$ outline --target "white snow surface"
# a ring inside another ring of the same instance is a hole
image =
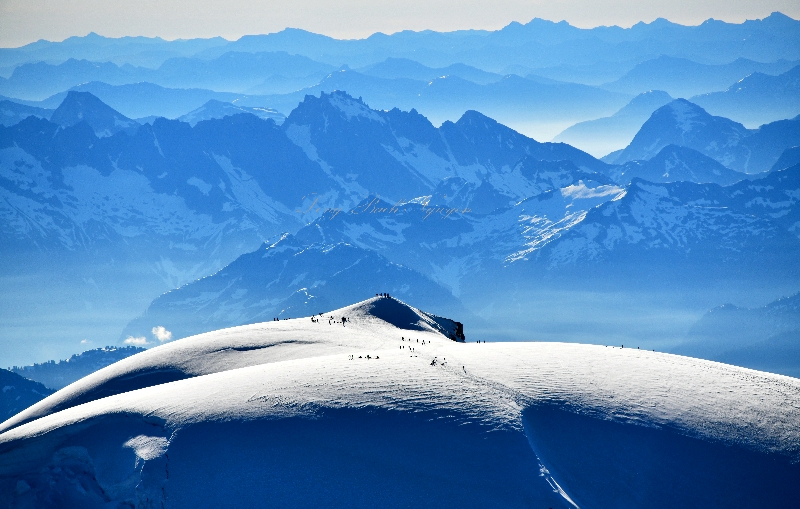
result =
[[[520,427],[520,412],[524,406],[551,400],[566,401],[578,408],[618,419],[676,426],[691,434],[800,458],[800,380],[699,359],[636,349],[575,344],[530,342],[472,344],[452,341],[423,321],[419,331],[404,330],[370,314],[369,306],[382,298],[373,298],[355,305],[324,314],[318,323],[302,318],[234,327],[174,341],[129,357],[75,382],[0,425],[0,443],[29,434],[38,434],[103,413],[126,410],[160,415],[174,426],[211,419],[265,415],[275,410],[252,404],[253,399],[278,397],[297,410],[312,402],[346,406],[374,405],[387,408],[456,405],[502,426]],[[166,369],[178,370],[191,378],[105,398],[10,429],[23,420],[40,417],[110,381]],[[415,355],[410,357],[399,337],[425,340],[425,345],[414,343]],[[432,359],[447,359],[447,366],[430,369]],[[463,390],[465,384],[481,388],[480,397]],[[347,315],[348,323],[328,325],[330,315],[338,321]],[[357,360],[367,354],[381,359]]]
[[[683,436],[783,458],[793,463],[800,461],[800,380],[698,359],[631,348],[575,344],[530,342],[482,344],[455,342],[438,331],[454,322],[430,316],[391,298],[375,298],[319,316],[256,324],[215,331],[165,344],[115,363],[63,389],[0,425],[0,478],[20,472],[42,458],[41,443],[63,443],[104,416],[138,416],[146,422],[163,422],[165,436],[138,433],[127,438],[122,447],[134,450],[139,462],[170,455],[171,438],[197,424],[247,422],[293,418],[317,419],[324,410],[367,409],[425,415],[438,412],[466,426],[478,424],[494,432],[524,433],[538,454],[525,412],[549,405],[607,422],[671,431]],[[540,472],[567,507],[578,507],[580,500],[571,498],[570,488],[541,463]],[[140,388],[136,385],[154,372],[178,372],[183,379]]]

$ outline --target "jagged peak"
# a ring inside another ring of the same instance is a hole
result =
[[[355,119],[364,119],[385,124],[385,120],[380,112],[373,110],[365,103],[361,97],[355,98],[350,95],[345,91],[336,90],[330,93],[321,92],[319,97],[312,95],[306,95],[303,101],[290,114],[286,121],[285,125],[290,125],[300,118],[309,116],[326,109],[335,109],[348,121]],[[350,72],[348,71],[336,71],[339,72]]]

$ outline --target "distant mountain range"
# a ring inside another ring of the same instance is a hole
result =
[[[639,23],[627,29],[614,26],[582,29],[567,24],[535,19],[525,24],[513,22],[499,31],[465,30],[443,33],[428,31],[415,32],[405,31],[390,35],[377,33],[365,39],[340,40],[296,29],[287,29],[274,34],[245,36],[232,43],[221,38],[166,41],[160,38],[128,37],[113,39],[91,34],[84,37],[72,37],[62,42],[39,41],[22,47],[0,50],[0,68],[41,61],[60,63],[72,58],[156,68],[170,58],[195,56],[210,60],[231,52],[286,52],[335,66],[345,62],[356,68],[382,61],[390,57],[411,59],[431,67],[441,67],[461,63],[498,73],[510,65],[525,66],[533,70],[563,65],[582,66],[593,64],[612,65],[633,60],[641,62],[663,55],[685,58],[698,62],[726,64],[741,57],[763,63],[780,60],[800,60],[799,22],[777,12],[763,19],[734,24],[710,19],[698,26],[683,26],[661,19],[648,23]]]
[[[32,116],[40,118],[49,119],[53,112],[53,109],[48,109],[29,106],[14,101],[6,100],[0,100],[0,124],[7,126],[15,125],[26,118]]]
[[[474,111],[438,129],[416,112],[370,110],[365,104],[343,93],[307,98],[280,126],[247,113],[197,123],[193,129],[188,123],[158,119],[142,126],[132,135],[125,131],[98,139],[96,131],[121,119],[117,113],[95,101],[81,101],[82,95],[74,93],[61,105],[72,120],[82,115],[83,121],[65,127],[33,116],[13,126],[0,128],[0,144],[3,200],[2,247],[4,284],[13,284],[23,273],[27,279],[23,289],[4,304],[3,324],[12,328],[27,324],[29,335],[40,327],[42,342],[50,333],[50,325],[35,318],[42,310],[36,296],[48,292],[50,316],[71,316],[76,329],[60,331],[74,340],[102,341],[110,335],[107,329],[85,327],[99,315],[123,317],[139,313],[155,296],[194,279],[217,271],[242,253],[250,251],[284,231],[294,232],[329,208],[351,208],[371,192],[396,201],[431,194],[445,177],[461,178],[502,205],[521,199],[529,190],[488,178],[495,169],[517,174],[513,166],[528,154],[543,160],[569,160],[591,172],[607,165],[568,145],[537,143]],[[108,320],[108,328],[123,327]]]
[[[709,93],[694,97],[692,101],[703,107],[713,114],[729,117],[753,127],[779,119],[791,118],[800,115],[800,66],[796,66],[784,73],[777,76],[772,76],[760,73],[754,73],[732,85],[726,91]]]
[[[672,101],[672,97],[664,91],[654,90],[637,95],[625,106],[611,116],[577,123],[557,135],[552,141],[567,143],[588,152],[596,157],[601,157],[627,146],[645,122],[652,114],[656,110]]]
[[[606,162],[620,164],[628,161],[650,159],[668,145],[678,145],[694,149],[732,169],[750,174],[769,171],[786,149],[797,145],[800,141],[800,117],[766,124],[755,130],[748,130],[743,125],[726,118],[713,116],[697,105],[682,99],[678,99],[656,110],[644,124],[629,145],[624,149],[603,158]]]
[[[676,182],[713,183],[725,186],[733,184],[748,178],[747,174],[731,170],[714,160],[693,149],[681,146],[667,145],[654,156],[647,160],[630,161],[616,168],[612,176],[617,183],[628,184],[635,178],[660,183]]]
[[[276,110],[269,108],[260,108],[256,107],[240,106],[230,103],[213,100],[209,100],[203,106],[184,115],[178,118],[179,121],[188,123],[193,127],[199,122],[204,120],[219,119],[229,116],[245,113],[251,114],[263,119],[270,119],[279,125],[285,120],[285,116]]]
[[[333,66],[316,62],[306,57],[279,52],[243,53],[229,52],[211,60],[183,57],[169,58],[156,69],[126,65],[119,66],[111,62],[100,63],[72,58],[56,65],[43,62],[27,63],[16,67],[9,78],[0,80],[0,93],[26,100],[43,100],[53,95],[89,82],[100,82],[114,86],[150,83],[166,88],[189,89],[204,89],[223,92],[243,93],[255,86],[264,89],[266,81],[278,78],[302,78],[305,87],[312,85],[334,70]],[[268,89],[270,93],[286,93],[302,87]]]
[[[337,294],[350,295],[377,285],[373,270],[361,270],[364,250],[375,252],[392,262],[427,276],[452,292],[489,323],[501,323],[516,330],[542,330],[543,323],[558,322],[583,310],[599,293],[614,292],[616,301],[604,308],[603,321],[620,325],[630,320],[636,304],[626,299],[624,308],[611,311],[625,293],[634,299],[666,293],[679,300],[688,300],[690,309],[726,296],[757,301],[764,296],[756,288],[772,292],[800,285],[800,273],[795,262],[800,250],[800,239],[794,231],[800,219],[797,192],[800,188],[800,166],[773,173],[761,180],[728,186],[682,182],[657,184],[634,178],[627,190],[596,182],[587,188],[589,176],[576,174],[574,168],[545,165],[534,172],[522,172],[529,180],[550,183],[521,203],[480,214],[454,210],[443,219],[445,207],[416,202],[398,204],[370,198],[352,209],[324,215],[289,239],[244,256],[219,273],[166,294],[155,301],[144,315],[130,323],[120,339],[140,334],[159,324],[174,328],[178,336],[267,319],[270,312],[278,317],[317,313]],[[536,314],[517,314],[518,303],[544,300],[555,292],[570,295],[571,303],[558,302],[561,314],[550,314],[548,308],[538,304]],[[394,291],[403,292],[426,286],[419,283],[405,287],[389,276]],[[351,286],[336,285],[338,277],[346,277]],[[481,338],[486,325],[472,327]],[[318,259],[327,249],[336,254]],[[331,263],[330,271],[319,269]]]
[[[40,316],[72,317],[58,332],[67,341],[104,341],[126,329],[119,341],[148,342],[154,327],[166,327],[175,337],[238,323],[320,312],[352,299],[355,291],[370,295],[384,291],[429,302],[430,310],[465,309],[477,338],[588,340],[589,333],[620,343],[645,336],[652,343],[672,341],[704,311],[726,301],[748,306],[798,291],[800,243],[797,233],[800,167],[794,166],[727,186],[743,177],[718,160],[738,162],[744,146],[750,155],[748,162],[768,171],[787,149],[797,145],[794,120],[772,123],[754,132],[681,99],[656,110],[630,144],[624,166],[608,164],[567,144],[537,142],[475,110],[437,127],[417,111],[375,109],[342,91],[305,97],[281,124],[246,113],[190,123],[160,118],[137,126],[96,98],[72,91],[59,107],[63,125],[33,116],[0,131],[1,281],[20,290],[0,297],[4,345],[14,355],[31,354],[48,342],[53,327]],[[678,320],[650,320],[668,309]],[[90,326],[104,315],[104,327]]]
[[[680,26],[661,19],[627,28],[601,27],[586,30],[537,18],[526,24],[512,23],[498,31],[404,32],[390,35],[378,34],[359,40],[339,40],[293,28],[272,34],[246,36],[234,42],[222,39],[171,41],[139,37],[111,39],[92,34],[56,43],[41,41],[20,48],[0,50],[0,67],[9,71],[0,81],[0,94],[26,101],[26,105],[55,110],[69,90],[90,92],[129,118],[182,117],[211,100],[275,110],[286,116],[309,94],[345,90],[378,109],[416,109],[437,125],[446,120],[456,121],[466,110],[478,110],[530,136],[546,141],[573,124],[609,116],[622,107],[632,96],[652,90],[665,90],[674,97],[691,98],[714,114],[728,117],[752,127],[800,114],[791,66],[800,62],[800,23],[777,12],[766,18],[733,24],[710,20],[697,27]],[[599,156],[621,147],[619,138],[612,147],[594,148],[592,140],[579,140],[578,145]],[[632,134],[627,124],[621,140]]]
[[[687,59],[663,55],[657,58],[643,62],[637,65],[618,80],[602,85],[606,89],[622,93],[635,94],[650,90],[663,90],[677,98],[687,98],[706,93],[726,90],[733,84],[755,73],[775,76],[786,72],[798,65],[797,61],[780,60],[776,62],[765,63],[739,58],[729,63],[712,65],[698,63]]]
[[[65,360],[44,362],[22,367],[14,366],[8,370],[27,379],[32,380],[46,387],[51,391],[60,389],[88,375],[113,363],[145,350],[144,348],[133,346],[126,346],[122,347],[107,347],[90,350],[71,356]]]
[[[748,367],[755,369],[777,372],[796,377],[800,376],[800,293],[789,297],[780,299],[762,307],[750,309],[729,305],[720,306],[707,312],[692,328],[689,332],[686,343],[675,349],[675,352]]]

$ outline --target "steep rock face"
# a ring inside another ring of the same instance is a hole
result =
[[[362,199],[367,192],[392,200],[407,200],[430,193],[443,179],[454,177],[476,184],[489,179],[493,173],[507,173],[524,157],[550,161],[568,160],[586,171],[600,171],[607,166],[583,152],[564,144],[539,143],[477,112],[468,111],[456,123],[446,122],[438,129],[416,111],[404,112],[397,109],[385,112],[370,109],[362,101],[354,99],[343,92],[334,92],[317,98],[309,96],[289,116],[282,127],[289,137],[304,150],[310,159],[317,161],[352,194]],[[512,182],[502,182],[502,177],[491,182],[510,202],[526,197],[525,190],[515,190]]]

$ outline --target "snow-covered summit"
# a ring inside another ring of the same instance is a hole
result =
[[[410,331],[423,332],[455,341],[464,341],[463,325],[459,322],[424,312],[392,297],[381,294],[362,302],[308,318],[286,319],[226,329],[217,333],[207,333],[166,344],[127,358],[95,372],[61,390],[55,396],[39,402],[0,425],[0,432],[45,415],[94,400],[154,385],[252,365],[286,360],[292,358],[330,354],[334,350],[353,345],[336,345],[340,329],[323,328],[316,324],[339,325],[356,344],[371,344],[375,330],[388,326]],[[264,335],[257,331],[270,331]]]
[[[553,343],[461,343],[430,329],[443,322],[391,298],[377,297],[328,313],[226,329],[168,343],[116,363],[52,395],[29,412],[4,423],[0,441],[0,501],[9,507],[107,506],[178,507],[245,505],[352,507],[674,507],[678,506],[747,507],[762,501],[772,506],[793,506],[800,500],[796,479],[800,472],[800,380],[706,361],[630,348]]]

